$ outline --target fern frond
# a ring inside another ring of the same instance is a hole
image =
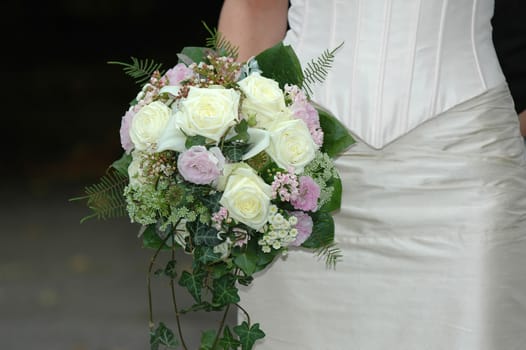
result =
[[[206,40],[206,47],[214,50],[222,55],[228,56],[237,59],[240,50],[226,39],[224,37],[217,29],[212,29],[204,22],[202,22],[206,30],[209,32],[210,36]]]
[[[162,75],[165,71],[161,71],[162,63],[158,63],[151,59],[138,59],[135,57],[131,57],[132,63],[129,63],[117,61],[108,61],[107,64],[114,64],[123,66],[125,74],[133,78],[137,84],[142,85],[148,82],[152,75],[155,71],[159,71]]]
[[[325,262],[327,267],[331,268],[335,268],[337,262],[339,262],[343,256],[339,247],[337,247],[336,243],[332,242],[332,243],[327,244],[320,247],[315,250],[315,254],[320,258],[325,256]]]
[[[89,219],[95,218],[100,219],[104,219],[127,216],[127,212],[126,208],[127,204],[123,193],[124,189],[128,182],[128,177],[114,170],[111,170],[105,175],[101,177],[99,183],[89,186],[85,188],[85,196],[70,199],[70,201],[81,200],[87,200],[87,206],[94,212],[91,214],[81,219],[81,223]]]
[[[313,91],[310,85],[317,83],[322,83],[326,79],[330,69],[334,60],[335,54],[338,49],[343,45],[343,43],[331,51],[325,50],[319,57],[308,62],[306,67],[304,70],[304,80],[302,84],[302,87],[307,95],[310,96],[313,92]]]

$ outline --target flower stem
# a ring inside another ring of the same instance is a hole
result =
[[[170,236],[170,234],[167,235],[167,236],[162,242],[151,258],[150,261],[148,269],[147,280],[148,302],[149,323],[149,327],[150,331],[154,328],[153,315],[152,298],[151,279],[151,275],[153,267],[157,258],[157,257]]]
[[[173,274],[170,278],[170,284],[172,300],[173,305],[176,319],[177,327],[181,344],[184,350],[188,350],[188,349],[184,340],[183,334],[181,326],[180,314],[179,313],[176,299],[175,286]],[[172,245],[172,261],[176,260],[175,259],[175,235],[172,235],[173,242]]]
[[[221,335],[221,333],[226,321],[226,317],[227,317],[230,307],[231,304],[227,304],[227,305],[223,314],[215,339],[213,344],[212,349],[215,349]]]

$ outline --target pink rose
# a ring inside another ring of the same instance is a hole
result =
[[[208,150],[203,146],[192,146],[191,148],[183,152],[179,155],[177,163],[178,171],[185,180],[196,184],[205,185],[211,184],[213,182],[220,176],[225,162],[225,159],[218,147],[214,147]]]
[[[122,118],[121,123],[120,134],[120,138],[122,147],[128,155],[133,150],[134,146],[130,136],[129,132],[134,115],[135,117],[135,112],[129,109]]]
[[[293,215],[298,219],[297,223],[294,227],[297,229],[298,233],[295,240],[289,244],[291,246],[299,246],[305,242],[310,236],[312,232],[313,228],[313,221],[310,215],[306,213],[300,211],[296,211],[291,213]]]
[[[169,85],[173,86],[178,85],[183,81],[191,78],[194,74],[193,70],[189,68],[184,64],[180,63],[175,66],[167,71],[165,75],[168,79],[168,85]]]
[[[317,205],[320,194],[320,187],[311,177],[307,176],[301,176],[299,179],[299,193],[297,197],[291,200],[291,203],[295,209],[306,211],[314,211],[317,209]]]

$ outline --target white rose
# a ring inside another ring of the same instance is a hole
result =
[[[136,149],[142,151],[153,148],[157,143],[166,126],[172,112],[170,108],[160,101],[155,101],[141,108],[137,113],[133,119],[130,131],[130,137]]]
[[[218,142],[225,133],[229,127],[233,126],[238,118],[238,112],[240,96],[239,92],[233,89],[225,89],[220,87],[214,88],[206,88],[190,87],[187,98],[181,101],[179,110],[176,114],[176,120],[178,125],[183,132],[190,136],[200,135]]]
[[[301,119],[293,119],[279,122],[273,125],[270,131],[270,144],[266,151],[273,160],[282,168],[288,170],[291,166],[296,174],[303,172],[304,167],[314,159],[317,147],[313,140],[307,125]]]
[[[241,112],[247,116],[255,115],[257,126],[261,128],[266,128],[277,119],[282,117],[281,114],[286,108],[284,96],[283,92],[277,81],[262,76],[258,73],[254,73],[237,83],[246,96],[242,103]]]
[[[228,210],[230,217],[256,230],[261,228],[267,221],[269,211],[271,196],[271,187],[262,180],[252,168],[244,164],[241,164],[233,169],[228,178],[220,203]]]

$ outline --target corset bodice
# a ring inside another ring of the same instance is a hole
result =
[[[289,15],[290,28],[284,41],[293,46],[304,66],[312,59],[319,57],[324,50],[343,45],[337,52],[328,77],[322,84],[315,85],[313,99],[336,114],[357,138],[376,148],[380,148],[433,117],[462,102],[482,93],[505,81],[493,45],[491,33],[492,29],[490,21],[493,13],[494,0],[292,0]]]

